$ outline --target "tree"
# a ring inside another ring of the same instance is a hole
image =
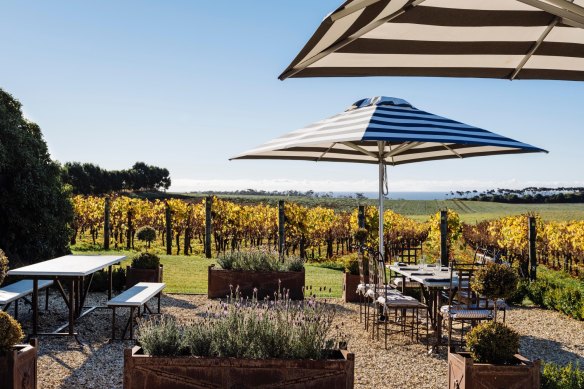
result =
[[[0,245],[11,261],[31,263],[69,253],[68,245],[72,231],[69,226],[73,219],[73,212],[69,194],[61,179],[59,164],[51,160],[50,155],[39,126],[25,119],[22,114],[20,103],[9,94],[0,89]]]

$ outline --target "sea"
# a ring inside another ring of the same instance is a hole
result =
[[[449,198],[448,193],[450,192],[394,192],[390,191],[387,197],[393,200],[444,200]],[[343,197],[350,196],[354,197],[356,194],[356,192],[332,192],[334,197]],[[358,192],[363,194],[366,198],[374,199],[378,198],[378,192]]]

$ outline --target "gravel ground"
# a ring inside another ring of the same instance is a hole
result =
[[[123,349],[134,345],[129,341],[109,343],[111,328],[111,310],[104,309],[95,311],[78,322],[77,330],[84,345],[80,346],[73,339],[65,338],[44,337],[40,339],[40,352],[38,364],[38,387],[43,389],[60,388],[121,388],[123,371]],[[355,388],[445,388],[447,384],[446,350],[442,349],[438,355],[428,355],[425,345],[416,344],[398,334],[390,337],[389,350],[384,349],[383,341],[370,340],[359,322],[358,304],[346,304],[334,298],[328,301],[336,306],[338,311],[336,320],[343,323],[344,331],[350,336],[349,349],[356,355]],[[507,313],[507,323],[522,335],[520,352],[529,358],[538,358],[563,364],[577,360],[584,367],[584,322],[575,321],[555,312],[534,308],[511,308]],[[200,295],[164,295],[162,301],[163,313],[183,318],[195,317],[213,302]],[[41,330],[49,331],[66,322],[67,315],[63,301],[53,293],[48,312],[39,317]],[[91,294],[88,298],[88,305],[104,305],[106,300],[103,294]],[[30,314],[22,307],[20,317],[26,332],[30,321]],[[117,319],[118,327],[127,319],[127,313],[122,313]]]

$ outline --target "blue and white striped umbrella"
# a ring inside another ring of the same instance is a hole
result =
[[[376,97],[358,101],[342,113],[279,137],[256,148],[236,156],[231,159],[272,159],[370,163],[379,164],[379,210],[383,214],[383,198],[387,191],[385,166],[444,159],[520,153],[548,152],[540,148],[508,138],[498,134],[426,112],[416,108],[406,101],[398,98],[386,97]],[[383,221],[380,217],[380,227],[379,251],[383,253]]]

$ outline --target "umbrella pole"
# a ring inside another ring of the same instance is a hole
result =
[[[379,203],[378,208],[379,214],[378,212],[379,218],[378,216],[379,222],[378,228],[379,234],[379,252],[382,256],[384,253],[384,238],[383,234],[384,230],[384,219],[383,221],[384,207],[383,201],[384,199],[383,189],[384,183],[384,162],[383,158],[380,158],[379,163]]]

